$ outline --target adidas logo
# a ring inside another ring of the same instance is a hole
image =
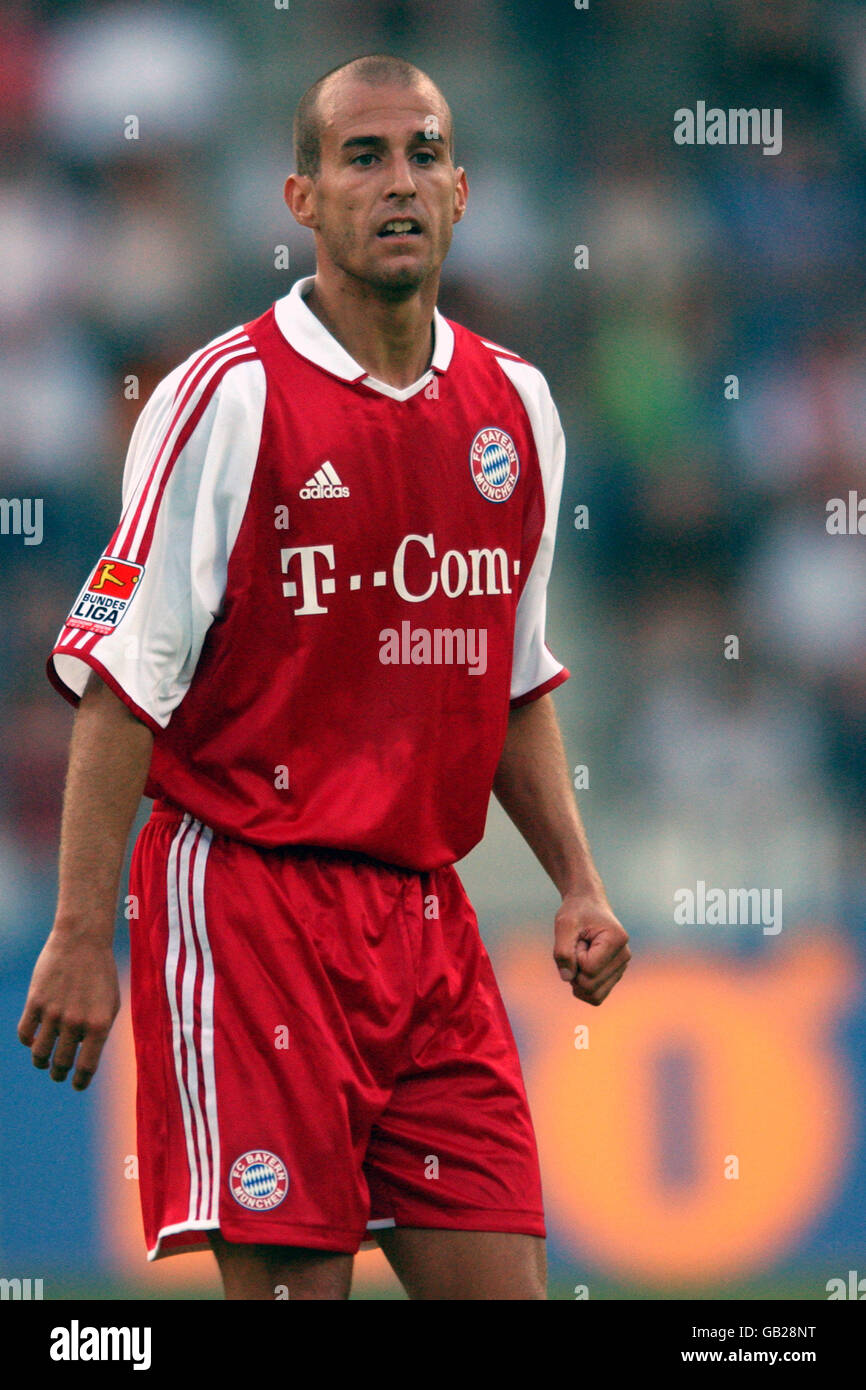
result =
[[[325,461],[315,473],[300,490],[299,495],[301,499],[330,498],[346,497],[350,496],[350,489],[343,485],[336,471],[329,461]]]

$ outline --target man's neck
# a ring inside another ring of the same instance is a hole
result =
[[[305,298],[305,303],[339,343],[373,378],[399,389],[412,385],[421,378],[429,367],[433,352],[433,311],[435,304],[436,285],[426,286],[407,300],[394,302],[383,300],[371,291],[359,292],[355,287],[356,281],[333,285],[317,275]]]

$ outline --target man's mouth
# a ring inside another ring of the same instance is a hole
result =
[[[392,219],[385,223],[377,234],[380,238],[418,235],[422,232],[420,225],[414,218],[405,218],[403,219]]]

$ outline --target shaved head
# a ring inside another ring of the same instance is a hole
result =
[[[449,149],[453,160],[453,129],[450,109],[441,92],[429,76],[407,60],[386,54],[369,54],[356,58],[331,69],[310,86],[300,100],[294,119],[294,141],[296,170],[298,174],[314,178],[319,174],[321,162],[321,138],[326,119],[323,109],[335,87],[347,78],[372,86],[389,85],[410,87],[419,91],[429,91],[434,114],[445,119]]]

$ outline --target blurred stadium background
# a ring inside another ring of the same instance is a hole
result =
[[[863,4],[800,0],[591,0],[590,7],[473,0],[190,3],[6,3],[0,15],[0,318],[0,495],[44,500],[43,543],[0,534],[0,750],[0,1276],[45,1278],[45,1297],[216,1297],[208,1255],[145,1265],[134,1174],[133,1070],[124,1008],[98,1080],[84,1097],[37,1076],[14,1035],[32,964],[52,920],[62,777],[72,714],[45,681],[44,660],[71,601],[115,524],[125,446],[140,407],[159,378],[208,338],[259,313],[313,267],[312,244],[281,204],[295,102],[309,82],[344,58],[382,49],[410,57],[440,83],[455,112],[458,161],[468,169],[472,198],[443,274],[442,311],[533,360],[549,377],[570,447],[549,620],[549,644],[574,674],[556,698],[572,764],[589,769],[580,803],[613,904],[634,938],[634,966],[601,1012],[575,1005],[549,959],[555,893],[495,804],[484,843],[462,866],[517,1032],[541,1144],[554,1296],[824,1298],[828,1279],[866,1276],[866,1022],[862,935],[866,894],[863,779],[866,772],[866,539],[826,534],[826,501],[866,486],[866,326],[864,322],[866,31]],[[673,112],[700,99],[709,105],[783,108],[783,151],[674,145]],[[674,892],[696,884],[782,889],[784,927],[674,925]],[[357,1259],[356,1296],[395,1296],[381,1254]],[[741,399],[725,400],[724,378],[737,373]],[[724,659],[725,637],[739,636],[739,660]],[[589,247],[589,269],[574,269],[576,245]],[[139,139],[123,138],[126,116],[139,117]],[[289,269],[275,269],[277,246],[289,247]],[[572,525],[579,505],[589,507],[588,529]],[[141,382],[138,401],[124,395],[130,374]]]

